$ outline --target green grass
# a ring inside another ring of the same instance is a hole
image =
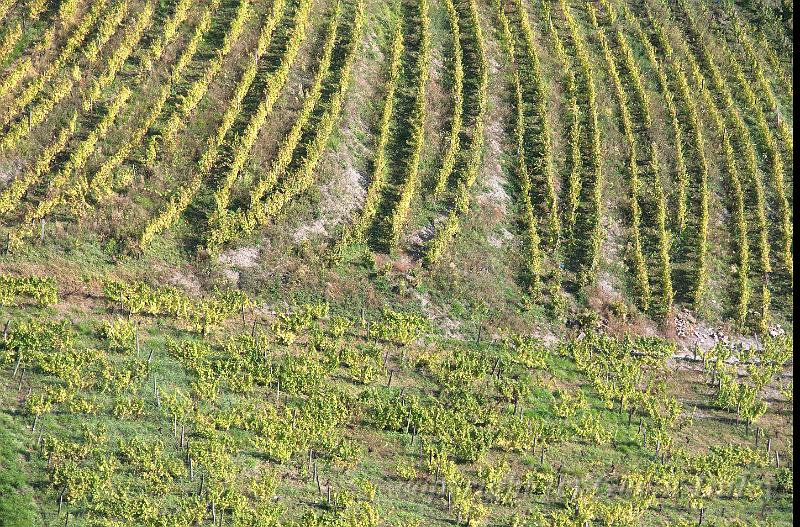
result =
[[[29,469],[26,469],[25,457],[27,453],[23,450],[24,433],[18,428],[20,423],[4,413],[0,413],[0,527],[34,527],[42,524],[36,513],[37,507],[33,498],[34,494],[29,481]]]
[[[286,519],[327,510],[327,482],[337,497],[343,489],[360,497],[359,482],[368,482],[377,489],[375,499],[367,503],[389,524],[416,518],[424,525],[444,526],[453,521],[444,496],[425,467],[426,455],[420,456],[420,441],[430,442],[434,437],[418,437],[412,449],[408,433],[381,430],[372,423],[373,406],[361,396],[367,391],[393,397],[401,390],[419,396],[425,407],[440,404],[454,409],[475,397],[481,412],[493,419],[506,419],[514,404],[502,401],[488,373],[497,358],[505,355],[502,346],[484,341],[477,345],[467,325],[465,340],[428,334],[402,353],[392,345],[380,342],[380,350],[389,352],[387,367],[367,386],[354,381],[357,372],[342,363],[321,378],[323,389],[343,394],[350,401],[347,420],[333,433],[334,445],[315,447],[323,491],[320,497],[307,464],[307,452],[299,451],[284,463],[264,454],[253,442],[259,435],[239,425],[218,425],[214,435],[228,442],[234,470],[229,488],[247,497],[251,479],[263,469],[277,476],[276,502],[285,509]],[[185,455],[172,434],[172,418],[164,406],[158,409],[152,386],[155,377],[163,400],[176,389],[191,395],[198,374],[166,351],[167,339],[198,341],[205,340],[212,346],[211,363],[223,369],[229,357],[221,346],[243,331],[241,321],[235,318],[204,340],[168,319],[141,318],[141,363],[154,350],[149,372],[118,396],[100,389],[98,368],[88,363],[80,377],[93,383],[78,395],[97,404],[96,414],[80,414],[61,404],[38,420],[45,438],[59,438],[86,444],[85,432],[102,433],[96,452],[78,464],[89,468],[109,456],[122,462],[113,475],[114,487],[151,501],[164,515],[175,511],[181,496],[198,489],[200,475],[208,470],[198,461],[194,481],[188,479]],[[643,447],[636,417],[629,426],[627,414],[605,408],[594,389],[572,360],[552,350],[545,371],[529,374],[530,394],[520,401],[524,415],[556,428],[573,426],[556,415],[554,408],[564,395],[582,391],[588,404],[587,413],[612,435],[612,443],[598,444],[572,437],[548,444],[543,457],[540,449],[515,452],[492,446],[474,462],[456,458],[458,469],[482,491],[481,468],[508,461],[511,471],[500,488],[515,488],[526,472],[533,469],[562,474],[562,487],[537,495],[518,495],[510,502],[496,502],[483,492],[481,500],[489,507],[487,525],[508,525],[512,517],[535,511],[557,515],[574,487],[594,492],[608,503],[629,501],[628,493],[620,487],[620,476],[654,461],[653,446]],[[23,514],[15,525],[33,525],[23,511],[51,526],[63,524],[64,513],[57,515],[58,489],[52,486],[46,460],[34,447],[37,434],[30,431],[31,416],[26,416],[16,399],[17,380],[3,373],[2,401],[3,478],[15,491],[6,494],[10,509]],[[709,389],[696,380],[667,372],[664,382],[684,405],[684,420],[693,414],[691,408],[701,402],[704,416],[687,422],[687,427],[672,431],[677,447],[698,456],[712,445],[749,445],[752,441],[727,413],[715,409],[708,397]],[[764,510],[775,525],[787,524],[792,513],[791,496],[774,492],[775,468],[755,466],[742,468],[738,488],[755,481],[766,495],[751,502],[741,497],[713,496],[707,500],[707,519],[711,522],[748,518]],[[243,392],[233,387],[233,377],[221,370],[218,397],[198,401],[191,418],[178,424],[188,424],[189,440],[202,442],[205,435],[197,430],[202,420],[247,414],[249,408],[272,407],[276,385],[253,385]],[[183,468],[167,479],[166,493],[143,483],[134,467],[126,462],[119,447],[135,437],[165,444],[164,458]],[[76,347],[98,349],[113,371],[123,372],[136,353],[105,351],[108,345],[98,332],[101,320],[114,317],[102,300],[73,316]],[[270,318],[247,313],[246,332],[255,317],[267,336],[270,361],[277,369],[290,357],[301,354],[314,363],[320,356],[307,348],[308,331],[302,331],[299,340],[287,348],[268,329]],[[447,391],[438,378],[452,368],[440,368],[458,355],[474,358],[484,365],[485,371],[455,391]],[[666,520],[693,518],[685,498],[660,497],[638,525],[663,525]],[[784,452],[784,463],[791,463],[790,432],[776,405],[769,412],[764,425],[780,432],[781,441],[772,443]],[[58,375],[43,374],[31,366],[25,378],[34,393],[64,384]],[[70,526],[92,525],[89,499],[82,498],[65,503],[71,514]],[[114,417],[111,411],[115,402],[131,397],[144,403],[143,414],[130,420]],[[9,311],[16,324],[23,319],[61,318],[56,312],[25,306]],[[365,328],[356,323],[336,346],[364,350]],[[419,476],[410,482],[398,478],[394,469],[399,460],[413,463]],[[303,411],[308,397],[291,389],[280,406]],[[340,439],[352,446],[344,462],[331,458]],[[501,377],[513,378],[526,373],[506,364]],[[387,369],[395,371],[392,388],[386,388]],[[331,313],[348,314],[353,311],[334,305]],[[367,319],[380,320],[379,314],[367,310]],[[464,307],[456,305],[454,313],[465,317]],[[3,372],[14,366],[7,362]]]
[[[97,349],[111,372],[122,373],[136,356],[110,351],[98,331],[102,321],[118,317],[102,296],[98,282],[104,278],[178,286],[193,295],[228,288],[240,289],[258,301],[243,327],[236,318],[203,339],[172,320],[141,317],[142,362],[153,352],[148,372],[118,397],[94,384],[79,393],[98,404],[97,414],[78,414],[61,402],[39,420],[47,436],[85,443],[84,430],[105,430],[96,458],[84,462],[93,470],[102,454],[122,460],[109,488],[158,502],[160,513],[175,512],[181,500],[200,485],[183,473],[170,479],[167,492],[154,492],[123,457],[119,446],[135,437],[165,443],[165,458],[185,468],[185,455],[172,436],[172,418],[155,404],[153,374],[164,393],[177,389],[193,394],[197,374],[166,351],[168,339],[206,340],[213,348],[212,361],[224,371],[226,342],[258,324],[276,368],[300,353],[312,364],[321,354],[309,351],[307,331],[291,346],[282,345],[270,327],[274,315],[322,299],[330,304],[331,314],[357,320],[363,310],[374,325],[386,309],[410,312],[429,320],[430,330],[404,352],[382,341],[378,352],[390,352],[387,366],[367,386],[358,383],[356,369],[341,363],[321,378],[320,385],[347,397],[348,417],[333,435],[354,447],[354,457],[345,463],[332,460],[340,444],[320,447],[319,469],[336,493],[344,489],[364,499],[358,480],[368,481],[378,489],[372,504],[391,527],[452,526],[456,520],[418,449],[420,437],[411,449],[409,434],[379,429],[370,418],[375,409],[360,398],[364,392],[416,394],[429,407],[452,408],[474,398],[487,420],[507,418],[514,405],[501,398],[494,379],[484,374],[449,392],[434,370],[455,353],[470,353],[491,366],[502,353],[502,337],[512,332],[565,343],[595,322],[610,334],[672,334],[671,320],[650,319],[633,307],[627,251],[626,185],[620,169],[625,152],[611,86],[584,4],[568,1],[585,40],[597,86],[605,184],[603,191],[604,254],[600,264],[601,286],[567,291],[564,316],[554,317],[546,298],[535,304],[526,297],[520,273],[524,266],[510,122],[509,86],[493,2],[480,0],[478,9],[491,71],[484,161],[462,229],[438,264],[424,269],[408,238],[442,213],[430,194],[430,179],[437,173],[449,116],[449,29],[443,3],[430,1],[432,71],[419,187],[399,251],[386,255],[374,244],[349,246],[341,262],[329,268],[322,257],[340,229],[360,211],[357,199],[344,212],[324,210],[344,170],[354,169],[369,184],[377,118],[382,106],[387,51],[398,10],[392,2],[367,0],[365,38],[342,119],[329,142],[314,187],[294,201],[267,226],[237,241],[234,248],[257,248],[260,254],[252,267],[240,268],[196,251],[191,242],[201,229],[188,214],[141,255],[129,244],[177,186],[188,179],[253,44],[268,2],[256,2],[239,53],[233,53],[186,125],[176,145],[148,168],[139,147],[120,169],[137,171],[133,183],[77,219],[64,206],[46,220],[44,242],[36,236],[16,254],[5,254],[5,235],[19,225],[20,211],[37,202],[47,188],[34,189],[15,212],[0,218],[0,273],[55,277],[62,301],[44,310],[30,305],[0,306],[0,327],[10,318],[14,327],[24,321],[68,320],[75,333],[76,350]],[[530,391],[520,401],[525,418],[535,418],[555,428],[572,426],[554,413],[563,393],[584,393],[591,417],[615,439],[603,445],[573,437],[548,445],[543,461],[540,451],[508,452],[494,444],[476,463],[453,458],[489,510],[485,525],[519,527],[512,518],[540,511],[549,516],[565,511],[573,488],[594,489],[608,504],[631,500],[620,484],[621,474],[649,465],[655,458],[652,448],[643,447],[637,418],[605,408],[588,377],[569,357],[552,352],[546,372],[511,371],[507,375],[524,380]],[[51,481],[52,469],[36,447],[37,438],[23,404],[29,387],[34,395],[67,384],[59,376],[28,368],[21,391],[12,364],[2,363],[0,373],[0,526],[64,526],[65,516],[57,513],[59,489]],[[274,499],[289,519],[332,511],[310,476],[303,451],[281,464],[256,445],[257,433],[239,426],[218,426],[215,433],[232,443],[231,459],[237,470],[229,487],[252,502],[251,487],[259,470],[274,471],[278,481]],[[726,325],[734,302],[726,188],[713,128],[702,122],[712,195],[708,254],[709,290],[695,314],[700,330],[719,327],[735,342],[751,343],[752,328],[736,329]],[[711,445],[753,445],[734,414],[715,407],[714,392],[696,363],[672,361],[659,379],[684,406],[683,428],[672,431],[675,444],[693,456],[706,453]],[[734,498],[724,493],[707,498],[704,525],[789,525],[793,518],[793,496],[776,491],[774,464],[743,467]],[[268,126],[236,186],[237,197],[269,166],[275,149],[294,118],[319,58],[315,54],[332,0],[318,0],[305,42]],[[122,84],[135,86],[128,117],[113,129],[87,165],[88,175],[120,145],[162,82],[197,18],[193,12],[147,81],[134,84],[135,58],[107,91],[115,94]],[[533,26],[544,79],[548,87],[555,174],[563,178],[565,101],[561,66],[556,60],[542,3],[524,0]],[[504,486],[517,485],[528,470],[562,471],[562,488],[498,504],[485,493],[479,471],[506,461],[511,468]],[[200,401],[193,423],[273,404],[275,382],[243,392],[217,370],[222,381],[217,399]],[[32,160],[75,106],[78,97],[67,97],[16,151],[0,152],[0,189]],[[775,393],[794,375],[791,364],[770,388],[769,410],[758,425],[770,431],[785,467],[793,468],[792,402]],[[661,496],[639,524],[648,527],[698,521],[685,496]],[[736,6],[788,63],[781,25],[768,22],[771,11],[753,2]],[[203,72],[209,50],[215,48],[238,0],[226,1],[178,93]],[[666,126],[652,68],[637,41],[633,53],[645,77],[656,126]],[[26,29],[18,45],[0,65],[1,71],[29,51],[55,13],[51,12]],[[682,39],[680,27],[657,2],[618,2],[640,17],[646,3],[665,24],[671,40]],[[773,299],[773,320],[792,332],[791,296],[777,284]],[[89,499],[67,500],[71,527],[96,527]],[[143,401],[143,415],[129,420],[113,416],[114,402],[129,398]],[[365,351],[365,328],[357,323],[336,346]],[[297,242],[293,233],[321,219],[327,233]],[[406,482],[395,475],[398,460],[413,462],[419,477]],[[292,393],[280,408],[305,409],[307,393]],[[478,196],[500,184],[510,199],[505,204]],[[775,92],[783,118],[793,123],[792,108],[784,94]],[[741,495],[747,481],[762,487],[764,495],[751,501]],[[662,157],[666,189],[673,183],[668,143]],[[722,7],[713,5],[709,15],[720,28],[727,27]],[[96,382],[102,372],[96,364],[80,372]],[[700,28],[711,44],[721,35],[712,27]],[[549,254],[544,257],[545,281],[557,259]],[[96,71],[84,71],[75,91],[83,89]],[[22,19],[25,3],[18,1],[9,18]],[[554,21],[563,39],[567,35],[557,8]],[[77,143],[75,139],[57,159],[53,172]],[[141,9],[144,0],[130,0],[131,15]],[[697,1],[689,0],[690,10],[703,20]],[[160,29],[156,23],[142,42],[150,42]],[[656,130],[655,140],[672,137],[666,130]],[[158,12],[170,13],[169,2],[159,2]],[[57,31],[56,49],[70,26]],[[775,73],[766,67],[767,78],[777,88]],[[386,387],[388,369],[395,371],[391,388]],[[237,282],[225,275],[231,269],[240,273]],[[618,22],[629,37],[633,26]],[[80,117],[84,130],[92,117]],[[679,346],[690,348],[691,334]],[[12,96],[31,81],[26,77]],[[391,127],[409,118],[401,114]],[[192,429],[192,441],[204,435]],[[173,111],[174,95],[164,113]]]

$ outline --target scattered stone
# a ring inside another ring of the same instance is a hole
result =
[[[260,252],[258,247],[244,247],[236,249],[231,249],[224,252],[218,257],[219,262],[226,267],[233,267],[243,269],[251,268],[256,266]]]

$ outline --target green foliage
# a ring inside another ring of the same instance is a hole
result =
[[[176,289],[169,287],[152,288],[145,283],[124,283],[110,280],[104,282],[103,289],[108,300],[116,304],[130,314],[145,314],[153,316],[169,316],[185,322],[193,329],[205,333],[211,328],[219,325],[224,321],[241,313],[252,302],[245,294],[236,290],[216,291],[212,297],[197,301]]]
[[[384,309],[382,319],[373,325],[373,330],[378,337],[382,339],[400,346],[405,346],[410,344],[422,336],[428,327],[427,321],[423,317],[418,314],[410,312],[406,313],[394,311],[390,309]]]
[[[110,322],[104,320],[101,329],[101,334],[108,342],[109,349],[121,352],[131,352],[136,350],[136,334],[137,330],[135,325],[132,322],[119,318]]]
[[[32,300],[40,306],[48,306],[58,302],[58,293],[56,283],[54,279],[49,277],[25,276],[21,277],[17,277],[6,275],[0,275],[0,304],[5,306],[12,305],[19,303],[21,298],[28,298]]]
[[[205,524],[265,527],[492,526],[785,525],[793,515],[792,338],[767,336],[791,332],[793,127],[791,46],[783,41],[792,2],[616,2],[430,0],[267,0],[137,0],[0,0],[0,180],[0,307],[6,324],[0,346],[0,524],[161,527]],[[336,263],[356,243],[359,257],[332,270],[318,268],[326,230],[333,241],[325,260]],[[705,327],[724,335],[699,361],[685,356],[692,339],[705,350]],[[259,265],[249,268],[233,249],[238,239],[259,252]],[[313,224],[321,232],[285,252]],[[184,283],[187,275],[197,295],[159,282]],[[447,252],[460,258],[441,266]]]
[[[18,439],[13,436],[12,432],[15,428],[10,418],[5,415],[0,415],[0,468],[0,522],[5,527],[32,527],[42,525],[41,519],[36,516],[36,506],[33,500],[34,495],[29,485],[25,470],[21,463],[21,446]]]

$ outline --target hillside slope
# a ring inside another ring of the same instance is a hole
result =
[[[785,1],[629,0],[57,0],[0,0],[0,322],[9,321],[0,347],[3,427],[0,437],[0,519],[12,524],[85,525],[289,524],[317,525],[443,525],[450,523],[557,525],[787,524],[792,520],[793,146],[793,4]]]

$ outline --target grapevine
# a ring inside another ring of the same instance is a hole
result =
[[[107,133],[130,95],[130,91],[124,87],[117,96],[108,106],[105,114],[97,124],[77,146],[71,153],[61,170],[49,181],[47,196],[25,212],[22,226],[18,228],[9,235],[9,251],[19,248],[24,239],[33,234],[35,227],[32,223],[42,219],[57,206],[69,198],[63,191],[65,186],[69,187],[69,183],[84,166],[97,144]]]
[[[462,36],[468,44],[464,44],[465,58],[469,73],[477,79],[477,85],[469,95],[465,95],[465,103],[469,100],[472,125],[469,143],[462,145],[462,166],[459,171],[457,185],[449,204],[449,210],[442,224],[437,227],[433,237],[427,244],[424,257],[427,264],[437,263],[447,246],[460,229],[460,217],[467,213],[469,208],[470,192],[480,170],[483,157],[485,118],[488,101],[487,89],[488,83],[488,65],[485,52],[484,41],[474,0],[470,0],[466,8],[466,13],[460,12],[460,16],[466,20],[465,27]]]
[[[631,191],[630,203],[632,252],[632,268],[635,285],[634,289],[639,307],[643,310],[647,311],[650,301],[650,287],[641,234],[641,218],[640,189],[641,183],[639,179],[637,145],[634,135],[630,111],[628,105],[628,96],[623,87],[619,72],[604,29],[600,27],[594,10],[590,10],[593,25],[597,33],[609,73],[613,81],[617,103],[619,107],[623,134],[625,135],[628,148],[628,155],[626,163],[626,171]]]
[[[16,179],[0,192],[0,214],[5,214],[13,210],[28,190],[39,181],[44,174],[49,170],[54,159],[64,148],[76,129],[77,113],[74,113],[68,124],[60,128],[53,142],[43,149],[41,153],[32,166],[20,177]]]
[[[358,0],[355,7],[355,16],[346,42],[344,63],[338,73],[338,81],[335,86],[335,90],[329,101],[325,112],[319,122],[315,135],[308,146],[300,164],[292,179],[283,181],[274,192],[266,198],[264,205],[265,214],[267,218],[274,217],[283,207],[287,203],[297,195],[306,190],[313,182],[314,170],[325,148],[333,128],[338,119],[349,85],[352,69],[357,52],[361,44],[361,40],[365,18],[363,0]]]
[[[398,187],[396,200],[391,213],[385,220],[386,245],[389,250],[395,249],[399,243],[402,229],[407,220],[413,198],[419,185],[420,158],[424,141],[425,99],[426,85],[429,75],[430,45],[428,4],[427,0],[416,0],[416,9],[415,16],[418,21],[419,40],[411,81],[414,91],[413,105],[409,123],[410,137],[407,141],[408,151],[408,157],[403,163],[403,178]],[[411,29],[406,26],[406,32]]]
[[[591,63],[583,41],[569,7],[562,1],[558,3],[565,20],[577,62],[576,89],[580,95],[579,102],[586,112],[582,129],[582,138],[586,141],[582,148],[583,156],[581,165],[584,171],[577,202],[576,229],[573,235],[570,253],[574,258],[579,284],[587,285],[593,282],[596,276],[603,235],[601,226],[603,173],[600,153],[601,143],[596,96],[596,89],[591,67]]]
[[[335,259],[341,253],[344,248],[354,242],[363,241],[367,229],[374,219],[381,194],[382,189],[386,183],[388,169],[387,162],[387,145],[390,134],[390,126],[395,106],[395,95],[398,85],[401,68],[401,61],[404,47],[403,42],[402,19],[398,18],[392,39],[389,72],[376,142],[373,164],[373,174],[360,215],[353,225],[346,227],[331,249],[331,253]]]
[[[297,6],[293,15],[293,23],[289,38],[277,69],[270,73],[263,95],[255,112],[251,115],[243,136],[240,136],[232,146],[232,154],[227,173],[236,175],[243,166],[258,136],[258,132],[273,108],[281,89],[288,79],[288,72],[304,38],[311,4],[310,0],[301,0]],[[198,161],[197,173],[171,197],[167,205],[148,223],[139,239],[139,247],[144,248],[149,246],[155,236],[167,229],[176,221],[198,192],[204,180],[214,168],[220,153],[220,148],[227,132],[233,124],[239,109],[239,104],[234,100],[206,150]],[[265,52],[272,35],[270,28],[274,28],[275,21],[268,20],[259,42],[261,53]],[[236,94],[243,98],[247,91],[243,90]],[[279,11],[275,11],[272,16],[278,16]],[[281,6],[282,2],[275,5]]]
[[[20,298],[28,297],[34,301],[38,306],[48,306],[58,303],[58,293],[56,283],[54,279],[50,277],[26,276],[19,277],[0,274],[0,306],[16,305],[20,303]]]
[[[280,175],[287,169],[300,142],[303,131],[322,95],[323,81],[328,74],[339,28],[340,8],[341,4],[337,3],[336,11],[330,20],[320,62],[312,85],[305,99],[299,114],[280,149],[268,172],[261,177],[249,191],[249,208],[243,212],[235,212],[231,213],[228,209],[231,191],[238,171],[232,170],[226,173],[219,187],[214,194],[215,208],[209,220],[211,231],[208,236],[207,247],[212,250],[235,236],[237,229],[248,232],[259,222],[266,221],[260,203],[263,198],[275,185]]]
[[[434,198],[444,191],[455,166],[457,153],[460,146],[460,136],[463,118],[463,108],[464,98],[463,94],[464,82],[463,52],[461,46],[461,34],[457,12],[452,0],[447,0],[445,4],[447,11],[452,41],[453,70],[452,93],[451,97],[453,109],[446,149],[442,159],[442,164],[437,174],[434,189]]]
[[[739,151],[742,158],[742,166],[745,180],[745,197],[751,201],[755,216],[756,242],[755,249],[758,265],[757,271],[763,275],[764,279],[761,284],[759,327],[762,332],[766,332],[769,304],[769,295],[767,277],[771,269],[769,253],[763,184],[757,164],[755,148],[740,113],[736,108],[729,88],[723,79],[713,59],[700,38],[694,19],[683,7],[682,12],[687,22],[687,32],[696,37],[696,53],[703,66],[709,72],[711,83],[726,110],[727,124],[731,127],[733,144]],[[699,80],[701,76],[698,64],[693,57],[689,57],[694,77]]]
[[[528,254],[526,263],[528,276],[528,290],[534,296],[538,295],[541,279],[541,264],[540,243],[536,220],[531,199],[531,184],[525,154],[525,116],[522,84],[520,78],[520,73],[516,65],[514,37],[511,31],[508,19],[500,3],[497,4],[498,14],[503,32],[503,40],[510,65],[513,69],[512,74],[515,98],[515,132],[517,156],[517,170],[520,183],[523,205],[523,213],[528,232],[526,240],[527,244]]]
[[[7,55],[11,52],[16,45],[22,35],[22,26],[20,23],[16,23],[5,31],[1,37],[0,35],[0,64],[5,60]]]

